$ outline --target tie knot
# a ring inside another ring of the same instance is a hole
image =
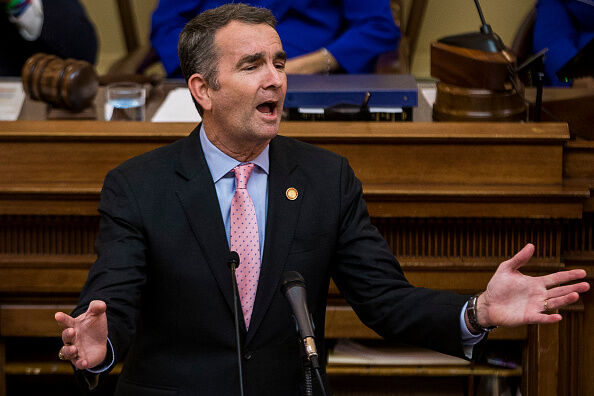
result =
[[[236,189],[246,189],[249,178],[254,168],[255,163],[248,163],[246,164],[239,165],[234,168],[234,170],[236,181]]]

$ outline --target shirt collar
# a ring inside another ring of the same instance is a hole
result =
[[[217,182],[234,168],[242,163],[224,153],[213,144],[210,141],[207,137],[204,129],[204,125],[201,125],[200,132],[200,140],[207,164],[210,170],[214,182]],[[269,144],[264,149],[255,159],[250,162],[255,164],[267,174],[269,173]]]

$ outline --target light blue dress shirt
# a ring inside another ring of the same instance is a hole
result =
[[[235,192],[235,175],[232,170],[242,163],[225,154],[209,141],[202,125],[200,132],[200,139],[204,155],[215,185],[221,213],[225,228],[228,243],[230,246],[230,212],[231,202]],[[267,214],[268,179],[269,167],[269,145],[253,160],[249,162],[256,164],[248,181],[247,189],[255,208],[258,226],[258,230],[260,247],[260,257],[262,257],[264,245],[265,229]]]

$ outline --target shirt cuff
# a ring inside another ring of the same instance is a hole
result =
[[[16,25],[21,36],[28,41],[35,41],[40,37],[44,19],[43,8],[41,0],[31,0],[31,4],[22,14],[15,18],[16,17],[9,16],[9,20]]]
[[[107,341],[109,348],[111,352],[111,360],[107,365],[107,363],[91,368],[86,369],[86,372],[87,371],[94,374],[99,374],[104,372],[108,370],[114,365],[115,357],[115,356],[112,344],[109,338],[108,337]]]
[[[474,345],[478,344],[485,336],[486,333],[475,334],[471,333],[466,324],[465,317],[465,313],[467,306],[468,302],[466,302],[463,307],[461,311],[460,318],[460,328],[462,343],[464,354],[468,359],[472,359]]]

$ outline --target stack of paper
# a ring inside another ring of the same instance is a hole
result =
[[[17,120],[19,115],[25,98],[25,94],[22,87],[22,84],[19,80],[14,82],[0,82],[0,120],[5,121],[13,121]]]
[[[467,365],[471,363],[466,360],[426,349],[406,346],[378,346],[366,345],[346,339],[341,339],[337,343],[333,350],[329,355],[329,364],[336,364],[384,365]]]

